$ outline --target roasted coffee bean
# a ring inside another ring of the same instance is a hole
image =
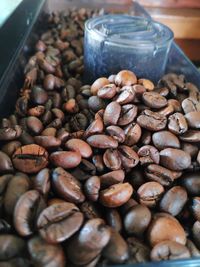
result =
[[[104,257],[110,262],[113,263],[121,263],[125,262],[128,258],[128,246],[127,244],[123,238],[118,232],[113,229],[111,231],[111,235],[110,239],[108,243],[102,252]]]
[[[191,209],[196,220],[200,221],[200,213],[199,215],[200,209],[200,199],[199,197],[195,197],[192,199],[191,208]]]
[[[80,154],[83,158],[87,158],[91,157],[92,153],[92,149],[91,149],[90,145],[88,145],[85,141],[78,139],[74,139],[76,138],[72,139],[71,139],[66,142],[65,147],[70,150],[77,152],[81,153]]]
[[[147,166],[145,170],[145,176],[150,180],[152,180],[159,183],[164,186],[168,186],[176,179],[180,177],[182,173],[180,172],[173,171],[163,167],[159,165],[151,164]]]
[[[0,140],[5,141],[14,140],[20,137],[22,133],[22,129],[21,126],[17,125],[11,128],[10,127],[8,128],[1,128],[0,131]]]
[[[54,169],[53,173],[52,174],[52,182],[55,190],[59,195],[59,196],[63,198],[67,201],[69,201],[73,203],[80,203],[84,201],[85,199],[85,197],[82,191],[80,182],[72,175],[59,166],[58,168]]]
[[[40,266],[51,267],[64,267],[65,265],[65,259],[64,252],[61,246],[57,244],[50,244],[41,238],[37,236],[32,238],[28,241],[28,250],[29,252],[34,265]]]
[[[46,150],[42,147],[38,145],[32,144],[33,145],[28,145],[20,147],[16,150],[12,157],[12,161],[15,168],[23,172],[28,173],[35,173],[46,167],[48,163],[48,154]]]
[[[184,99],[181,104],[185,114],[192,112],[200,111],[200,103],[196,100],[192,98],[189,97],[189,98]]]
[[[118,121],[120,116],[121,108],[120,104],[117,104],[119,103],[112,101],[114,102],[109,103],[106,107],[103,117],[104,124],[107,125],[116,125]]]
[[[91,219],[86,222],[78,234],[75,235],[67,244],[67,250],[66,248],[67,255],[69,259],[73,264],[78,265],[82,265],[87,264],[93,260],[96,256],[100,254],[102,250],[108,243],[110,239],[111,235],[111,231],[109,227],[105,225],[103,220],[101,219]]]
[[[109,134],[111,136],[117,141],[120,143],[123,143],[125,140],[125,133],[123,129],[118,126],[112,125],[110,127],[109,125],[106,129],[106,130]]]
[[[1,150],[5,153],[10,157],[11,157],[16,150],[22,145],[21,142],[17,141],[11,141],[2,146]]]
[[[144,92],[142,96],[142,101],[143,99],[144,104],[151,108],[155,108],[157,109],[165,107],[167,104],[167,99],[159,94],[159,93],[154,92],[150,91],[152,92]]]
[[[13,215],[14,209],[16,204],[18,200],[24,193],[30,189],[30,183],[29,178],[25,175],[21,173],[17,173],[9,182],[7,186],[7,187],[4,198],[4,208],[7,214],[11,216]]]
[[[88,126],[89,123],[87,117],[82,113],[78,113],[72,117],[70,121],[70,126],[73,131],[85,130]]]
[[[103,77],[102,77],[98,79],[91,85],[91,92],[93,95],[97,95],[98,92],[100,88],[105,87],[103,86],[109,85],[109,80],[107,78]]]
[[[186,203],[187,199],[187,193],[185,189],[183,187],[179,186],[175,186],[165,193],[160,202],[160,209],[165,212],[169,213],[174,216],[177,216],[181,211]]]
[[[115,84],[108,84],[100,88],[99,89],[97,93],[98,97],[105,99],[112,99],[116,94],[117,93]]]
[[[152,91],[154,89],[154,85],[153,82],[147,79],[142,78],[138,80],[138,82],[139,84],[144,86],[147,90],[148,91]]]
[[[121,159],[117,149],[107,149],[104,154],[103,157],[104,165],[105,163],[106,167],[112,170],[116,170],[121,169]]]
[[[1,236],[0,234],[0,248],[1,246],[0,255],[0,261],[5,261],[21,255],[23,255],[23,254],[25,250],[25,241],[17,236],[15,235],[6,234],[2,234]]]
[[[147,228],[151,220],[151,213],[149,209],[146,206],[142,205],[136,205],[131,208],[128,211],[124,218],[124,226],[127,233],[128,234],[132,235],[141,236]]]
[[[189,154],[179,149],[171,148],[166,148],[160,152],[160,163],[165,167],[175,171],[180,171],[186,169],[190,166],[191,162],[191,158]]]
[[[100,176],[101,184],[101,186],[106,187],[123,182],[124,178],[125,178],[125,174],[123,170],[118,170],[114,171],[108,172]]]
[[[86,195],[87,198],[91,201],[97,201],[99,196],[100,186],[100,178],[97,176],[92,176],[88,179],[87,180],[84,185],[84,191]]]
[[[155,164],[159,164],[160,159],[160,155],[158,150],[155,147],[148,145],[144,146],[142,146],[138,151],[138,153],[137,151],[139,157],[140,163],[141,165],[155,163]]]
[[[143,130],[140,141],[141,143],[141,144],[145,145],[149,145],[151,142],[152,136],[150,131],[144,130]]]
[[[155,112],[148,110],[144,110],[141,115],[140,114],[137,118],[137,122],[141,127],[151,131],[156,131],[163,130],[166,126],[167,122],[167,118],[165,116]]]
[[[183,245],[177,242],[167,240],[159,243],[155,246],[153,248],[151,252],[151,258],[153,261],[170,260],[181,259],[190,258],[190,253],[186,246]]]
[[[132,122],[134,123],[132,123],[128,125],[124,128],[125,138],[125,144],[129,146],[131,146],[137,144],[141,137],[142,133],[141,127],[136,123]]]
[[[132,168],[136,166],[139,162],[139,158],[137,154],[133,149],[128,146],[124,145],[122,145],[118,147],[119,156],[121,159],[122,165],[125,169],[128,168]]]
[[[132,186],[128,183],[123,183],[121,184],[117,184],[113,185],[108,188],[104,190],[100,191],[99,200],[101,204],[107,207],[112,207],[110,208],[118,207],[122,205],[127,202],[130,198],[133,192],[133,190]]]
[[[41,211],[46,207],[44,200],[40,195],[38,191],[34,190],[30,190],[23,194],[19,199],[16,204],[14,211],[14,224],[15,228],[20,235],[21,236],[28,236],[34,233],[36,229],[36,222]]]
[[[158,131],[160,132],[153,133],[152,138],[153,143],[157,149],[161,150],[167,148],[171,147],[172,148],[180,148],[180,142],[178,138],[172,133],[168,131]]]
[[[127,86],[132,85],[137,83],[137,78],[134,73],[128,70],[123,70],[119,72],[115,77],[115,84],[119,86]]]
[[[129,249],[129,257],[128,262],[129,264],[138,263],[142,263],[146,262],[150,260],[150,251],[149,247],[144,244],[140,241],[134,237],[129,237],[127,240],[128,245]]]
[[[31,100],[34,104],[41,105],[42,105],[46,103],[48,99],[48,95],[47,92],[40,87],[36,86],[34,86],[31,91],[30,98],[31,96]]]
[[[110,136],[102,134],[95,134],[97,135],[93,135],[87,138],[87,143],[93,147],[102,149],[111,148],[117,148],[118,144],[118,143],[115,139]]]
[[[198,153],[198,147],[194,145],[196,144],[185,143],[187,142],[182,142],[181,147],[186,153],[190,154],[191,158],[196,158]]]
[[[47,149],[50,149],[59,147],[61,144],[61,140],[53,136],[44,136],[40,135],[42,136],[35,136],[34,139],[36,143],[37,144]]]
[[[185,117],[187,121],[189,127],[199,129],[200,127],[200,111],[192,111],[194,112],[190,112],[185,115]]]
[[[75,205],[71,203],[67,202],[65,203],[54,204],[48,207],[41,212],[37,221],[37,226],[42,237],[48,242],[53,244],[54,243],[58,243],[63,241],[67,239],[73,235],[74,233],[78,231],[81,226],[83,222],[83,215]]]
[[[97,171],[101,173],[102,172],[104,171],[105,167],[103,160],[103,156],[101,155],[95,155],[92,157],[92,161],[95,166]]]
[[[118,121],[118,125],[120,126],[124,126],[129,124],[136,118],[138,110],[137,106],[132,104],[125,104],[127,105],[123,105],[121,109],[121,113]]]
[[[81,161],[81,156],[79,152],[67,151],[58,151],[51,153],[51,154],[49,158],[53,165],[67,169],[73,168],[79,165]]]
[[[135,97],[135,93],[136,94],[132,86],[123,86],[120,90],[119,94],[116,98],[116,102],[120,104],[121,105],[125,104],[132,103]]]
[[[116,210],[118,209],[107,209],[106,216],[106,220],[109,226],[110,225],[115,231],[120,232],[122,229],[122,220],[120,215],[118,211]]]
[[[158,244],[163,241],[169,240],[170,241],[174,241],[184,245],[186,244],[186,234],[180,223],[179,223],[177,219],[168,214],[163,213],[159,216],[156,217],[152,220],[150,225],[148,229],[148,239],[152,247]]]
[[[199,176],[200,178],[200,173],[198,172],[194,173],[186,173],[182,176],[181,180],[182,180],[183,187],[184,186],[189,194],[198,196],[199,194],[200,196],[200,181]]]
[[[150,208],[155,207],[155,206],[161,197],[164,192],[164,189],[162,185],[156,182],[149,182],[145,183],[138,188],[137,193],[141,204],[143,204]]]
[[[180,140],[187,142],[196,143],[200,142],[200,131],[198,130],[189,130],[178,138],[182,139]]]
[[[198,250],[200,247],[200,222],[198,221],[197,221],[193,224],[192,231],[193,239],[194,239],[196,246],[197,244]]]
[[[94,112],[96,112],[100,110],[105,108],[106,106],[105,101],[97,96],[95,95],[96,96],[91,96],[88,100],[88,105],[90,109]]]
[[[92,136],[90,135],[102,133],[104,128],[103,122],[101,118],[98,118],[96,119],[89,125],[84,134],[85,137]]]
[[[50,187],[50,170],[47,168],[42,169],[39,173],[38,171],[37,175],[34,177],[33,182],[33,188],[39,192],[41,192],[39,193],[45,196],[49,193]]]
[[[180,134],[184,134],[188,129],[188,125],[186,120],[182,113],[175,113],[171,115],[170,115],[168,119],[168,129],[175,134],[179,135]]]
[[[0,151],[0,173],[4,173],[13,172],[13,167],[10,157],[6,154],[4,152]]]

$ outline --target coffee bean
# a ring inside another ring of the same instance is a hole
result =
[[[0,172],[2,173],[13,172],[13,166],[11,160],[8,155],[1,151],[0,152]]]
[[[187,121],[189,127],[199,129],[200,127],[200,111],[192,111],[194,112],[190,112],[185,115],[185,117]]]
[[[92,176],[88,179],[87,180],[84,185],[84,191],[88,199],[92,201],[97,201],[99,196],[100,184],[100,178],[97,176]]]
[[[54,169],[53,173],[52,174],[52,180],[55,190],[59,195],[59,196],[63,198],[67,201],[69,201],[73,203],[80,203],[84,201],[85,199],[85,197],[82,191],[80,182],[72,175],[59,166],[58,168]]]
[[[168,129],[175,134],[179,135],[180,134],[184,134],[188,129],[188,125],[186,120],[184,116],[182,115],[184,114],[179,113],[175,113],[171,115],[170,115],[168,119]]]
[[[48,266],[57,267],[55,266],[64,267],[65,265],[65,259],[64,252],[61,246],[56,244],[50,244],[41,238],[37,236],[32,238],[28,241],[28,250],[30,254],[32,260],[35,265],[48,267],[46,266]]]
[[[159,132],[153,133],[152,138],[153,143],[157,149],[161,150],[169,147],[174,148],[180,148],[180,142],[178,138],[172,133],[168,131],[161,131]]]
[[[181,172],[178,172],[170,170],[159,165],[151,164],[147,166],[145,170],[145,174],[148,179],[159,183],[164,186],[169,186],[175,179],[179,178],[182,174]]]
[[[122,145],[118,147],[119,156],[121,159],[122,165],[125,169],[128,168],[132,168],[136,166],[139,162],[139,158],[136,152],[128,146],[124,145]]]
[[[44,136],[40,135],[42,136],[35,136],[34,139],[36,143],[37,144],[47,149],[58,148],[61,144],[61,140],[53,136]]]
[[[149,110],[144,110],[141,115],[140,114],[137,118],[137,122],[141,127],[151,131],[157,131],[162,130],[166,127],[167,121],[166,117],[165,116],[155,112],[153,112]]]
[[[103,77],[98,79],[91,85],[91,92],[93,95],[97,95],[99,89],[109,84],[109,80],[107,78]]]
[[[194,99],[189,97],[189,98],[184,99],[181,104],[185,114],[192,112],[200,111],[200,103]]]
[[[152,91],[154,89],[154,85],[153,82],[147,79],[142,78],[138,80],[138,82],[139,84],[144,86],[147,90],[148,91]]]
[[[67,239],[73,235],[74,233],[78,231],[81,226],[83,222],[83,215],[75,205],[71,203],[66,202],[66,203],[53,204],[42,211],[37,221],[37,226],[41,235],[47,242],[52,243],[58,243],[63,241]]]
[[[118,125],[120,126],[124,126],[130,124],[134,120],[137,115],[138,110],[137,106],[136,106],[132,104],[125,104],[127,105],[123,105],[121,109],[121,113],[118,121]]]
[[[199,235],[200,237],[199,233],[200,235],[200,222],[198,221],[196,221],[193,225],[192,230],[193,238],[195,242],[195,244],[196,244],[199,249],[200,247],[200,240]]]
[[[1,246],[0,255],[0,261],[6,260],[5,261],[18,256],[22,255],[25,250],[25,241],[17,236],[15,235],[6,234],[2,234],[1,236],[0,234],[0,248]]]
[[[175,171],[180,171],[186,169],[190,166],[191,162],[191,158],[189,154],[179,149],[171,148],[166,148],[160,152],[160,163],[165,167]]]
[[[88,100],[88,105],[91,110],[95,112],[100,111],[98,110],[104,109],[106,105],[103,99],[99,98],[98,96],[94,95],[95,96],[91,96]]]
[[[196,144],[185,143],[187,142],[182,142],[181,147],[186,153],[190,154],[191,158],[196,158],[198,153],[198,147],[194,145]]]
[[[199,177],[200,173],[198,172],[194,173],[185,173],[182,177],[181,179],[182,181],[183,186],[185,187],[188,193],[194,195],[198,196],[200,193],[200,182]]]
[[[183,187],[179,186],[175,186],[165,193],[161,200],[160,204],[160,208],[162,211],[167,212],[174,216],[176,216],[180,213],[184,206],[187,200],[187,193],[185,189]]]
[[[109,125],[106,129],[106,130],[109,134],[111,136],[117,141],[120,143],[123,143],[125,140],[125,133],[123,129],[118,126],[112,125],[110,127]]]
[[[23,194],[19,199],[16,204],[14,212],[14,224],[15,228],[20,235],[23,236],[28,236],[34,233],[36,229],[36,222],[39,215],[46,205],[43,198],[40,195],[38,191],[34,190],[30,190]]]
[[[127,86],[132,85],[136,83],[137,83],[137,79],[136,75],[132,72],[128,70],[123,70],[121,71],[116,75],[115,80],[115,84],[117,84],[119,86]]]
[[[21,142],[17,141],[11,141],[2,146],[1,150],[5,153],[10,157],[12,157],[13,153],[22,145]]]
[[[102,250],[108,243],[110,239],[111,233],[111,231],[109,227],[105,225],[103,220],[101,219],[91,219],[86,222],[78,234],[73,237],[67,244],[67,255],[69,259],[73,264],[80,265],[88,264],[90,262],[98,255],[100,254]]]
[[[153,247],[152,251],[151,252],[151,258],[153,261],[170,260],[181,259],[190,258],[190,253],[188,249],[183,245],[177,242],[167,240],[167,241],[160,242],[160,243]]]
[[[119,119],[121,110],[121,106],[116,102],[112,102],[107,105],[103,116],[103,120],[105,125],[116,125]]]
[[[174,241],[184,245],[186,244],[186,235],[184,230],[180,224],[177,219],[176,219],[170,215],[164,215],[164,214],[153,219],[148,229],[148,239],[152,247],[158,244],[163,241],[169,240],[170,241]]]
[[[156,182],[148,182],[146,183],[145,183],[138,188],[137,193],[139,197],[140,203],[146,205],[146,206],[152,208],[150,207],[155,207],[155,206],[160,198],[164,191],[164,189],[162,185]]]
[[[50,170],[47,168],[42,169],[39,173],[38,171],[37,175],[34,177],[33,182],[33,188],[39,192],[41,192],[39,193],[45,196],[49,193],[50,187]]]
[[[100,176],[101,184],[101,186],[106,187],[123,182],[123,181],[125,177],[124,171],[122,170],[118,170],[114,171],[108,172]]]
[[[109,226],[110,225],[115,231],[120,232],[122,229],[122,220],[120,215],[118,211],[116,210],[118,209],[108,209],[106,213],[106,220]]]
[[[142,96],[142,101],[143,99],[144,104],[151,108],[155,108],[157,109],[165,107],[167,105],[167,101],[165,97],[162,96],[158,93],[154,92],[150,91],[152,92],[144,92]]]
[[[196,143],[200,142],[200,131],[196,130],[188,130],[187,132],[180,136],[180,139],[183,141],[187,142]]]
[[[101,135],[99,134],[95,134],[97,135],[93,135],[87,138],[87,143],[93,147],[102,149],[111,148],[117,148],[118,144],[118,143],[115,139],[110,136],[102,134]]]
[[[17,125],[11,128],[10,127],[8,128],[1,128],[0,131],[0,140],[6,141],[10,140],[14,140],[20,137],[22,133],[22,129],[21,126]]]
[[[129,257],[128,262],[129,264],[142,263],[146,262],[150,260],[150,250],[148,246],[143,243],[139,240],[134,237],[129,237],[127,240],[128,245],[129,249]]]
[[[46,150],[42,147],[38,145],[32,144],[33,145],[28,145],[20,147],[16,150],[12,157],[12,161],[15,168],[23,172],[28,173],[35,173],[46,167],[48,163],[48,154]]]
[[[81,161],[81,156],[79,152],[65,151],[58,151],[50,154],[50,160],[55,166],[60,167],[67,169],[73,168],[79,165]]]
[[[38,86],[34,86],[31,91],[31,99],[34,104],[42,105],[46,103],[48,99],[48,95],[47,92],[40,87]]]
[[[93,155],[92,161],[96,168],[99,173],[100,171],[100,173],[104,171],[105,167],[103,160],[103,156],[101,155],[95,155],[94,157]]]
[[[141,137],[142,133],[141,127],[136,123],[132,122],[134,123],[132,123],[128,125],[124,128],[125,138],[125,144],[129,146],[131,146],[137,144]]]
[[[103,99],[111,99],[115,96],[117,92],[116,93],[116,88],[115,84],[108,84],[100,88],[99,89],[97,93],[98,97],[99,97]]]
[[[85,132],[84,136],[86,137],[90,136],[94,134],[98,134],[103,132],[103,128],[104,128],[103,122],[101,118],[97,118],[99,119],[95,119],[88,127]]]
[[[101,191],[100,192],[99,200],[101,204],[105,205],[104,206],[113,208],[114,207],[118,207],[126,203],[131,196],[133,192],[133,190],[132,186],[128,183],[123,183],[121,184],[117,184],[113,185],[106,189]]]
[[[124,226],[127,233],[131,235],[133,234],[137,236],[141,236],[147,228],[151,220],[151,213],[149,209],[146,206],[142,205],[136,205],[129,209],[129,210],[125,216],[124,219]]]
[[[143,146],[138,150],[138,154],[140,162],[141,165],[155,163],[155,164],[159,164],[160,159],[160,155],[158,150],[154,147],[149,145],[145,145],[147,146]]]
[[[196,220],[200,221],[200,217],[199,213],[200,209],[200,199],[199,197],[195,197],[192,199],[191,208],[191,209]]]
[[[112,229],[111,232],[111,236],[109,241],[103,251],[103,256],[112,263],[121,263],[125,262],[128,258],[128,246],[127,244],[121,235],[116,231]]]
[[[107,149],[104,154],[103,157],[104,165],[105,163],[106,167],[112,170],[117,170],[121,168],[121,159],[117,149]]]
[[[80,154],[83,158],[87,158],[91,157],[92,153],[92,149],[91,149],[90,145],[88,145],[85,141],[78,139],[74,139],[76,138],[72,139],[71,139],[66,142],[65,147],[70,150],[77,152],[81,153]]]
[[[123,86],[120,90],[120,92],[118,96],[116,98],[116,102],[120,104],[121,105],[125,104],[132,103],[133,99],[134,101],[135,95],[136,94],[132,86]]]

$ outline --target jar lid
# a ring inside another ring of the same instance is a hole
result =
[[[85,29],[90,32],[92,39],[100,41],[105,41],[113,45],[127,47],[137,47],[138,49],[142,49],[150,47],[156,47],[158,48],[168,46],[168,43],[173,40],[173,32],[166,26],[158,22],[153,21],[153,20],[141,17],[137,17],[128,15],[113,15],[106,15],[90,19],[85,23]]]

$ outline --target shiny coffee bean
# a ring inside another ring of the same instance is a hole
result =
[[[103,131],[104,127],[103,122],[101,118],[98,118],[96,119],[89,125],[84,134],[85,137],[88,137],[94,134],[98,134],[103,133]]]
[[[23,172],[28,173],[35,173],[46,167],[48,163],[48,154],[46,150],[42,147],[38,145],[33,144],[31,145],[26,145],[18,148],[15,152],[12,157],[12,161],[15,168]]]
[[[182,139],[180,140],[187,142],[196,143],[200,142],[200,131],[198,130],[189,130],[178,138]]]
[[[3,150],[1,151],[5,153],[10,157],[12,157],[13,153],[20,147],[22,146],[21,142],[19,141],[11,141],[2,146],[1,150]]]
[[[102,172],[104,171],[105,167],[103,160],[103,156],[101,155],[95,155],[92,157],[92,161],[95,166],[97,171],[101,173]]]
[[[128,246],[127,244],[121,235],[116,231],[112,229],[111,231],[111,235],[110,239],[108,243],[102,252],[104,257],[110,262],[113,263],[121,263],[125,262],[128,258]]]
[[[127,233],[128,234],[132,235],[141,236],[147,228],[151,220],[151,213],[149,209],[146,206],[142,205],[135,205],[128,211],[124,218],[124,226]]]
[[[100,110],[105,108],[106,106],[105,101],[97,96],[91,96],[88,100],[88,105],[90,109],[94,112],[96,112]]]
[[[38,86],[34,86],[31,91],[31,96],[30,94],[31,100],[34,104],[42,105],[46,103],[48,99],[48,95],[47,92],[40,87]]]
[[[111,148],[117,148],[118,144],[118,142],[112,137],[107,135],[101,134],[102,135],[98,134],[95,134],[97,135],[93,135],[87,138],[87,143],[93,147],[102,149]]]
[[[159,93],[154,92],[150,91],[152,92],[144,92],[142,96],[142,101],[143,99],[144,104],[151,108],[155,108],[157,109],[165,107],[167,104],[167,99],[159,94]]]
[[[106,107],[103,117],[104,124],[107,126],[108,125],[116,125],[119,119],[121,111],[121,107],[119,103],[112,101],[114,102],[109,103]]]
[[[187,121],[189,127],[199,129],[200,127],[200,111],[192,111],[194,112],[190,112],[185,115],[185,117]]]
[[[170,241],[174,241],[184,245],[186,244],[186,234],[183,228],[177,219],[168,214],[165,215],[163,212],[163,215],[158,216],[153,219],[148,229],[148,240],[152,247],[158,244],[163,241],[169,240]]]
[[[192,199],[191,208],[191,209],[196,220],[200,221],[200,199],[199,197],[195,197]]]
[[[175,135],[169,131],[158,131],[160,132],[153,133],[152,138],[153,143],[156,148],[160,150],[170,147],[173,148],[180,148],[180,142],[176,135]]]
[[[131,146],[137,144],[141,137],[142,133],[141,127],[136,123],[132,122],[134,123],[132,123],[128,125],[124,128],[125,138],[125,144],[129,146]]]
[[[181,104],[185,114],[192,112],[200,111],[200,103],[196,100],[192,98],[189,97],[189,98],[184,99]]]
[[[112,125],[110,127],[109,125],[106,129],[106,130],[110,136],[111,136],[117,141],[120,143],[123,143],[125,140],[125,133],[123,129],[118,126]]]
[[[189,154],[179,149],[171,148],[166,148],[160,152],[160,163],[165,167],[175,171],[180,171],[186,169],[190,166],[191,162],[191,158]]]
[[[91,157],[92,153],[92,149],[91,149],[90,145],[88,145],[85,141],[78,139],[74,138],[69,140],[68,140],[65,145],[66,148],[72,151],[79,152],[80,154],[83,158],[87,158]]]
[[[160,210],[169,213],[174,216],[177,216],[182,210],[187,201],[187,194],[186,190],[183,187],[179,186],[175,186],[173,187],[165,193],[160,202]]]
[[[99,97],[103,99],[111,99],[115,96],[117,92],[116,89],[116,85],[114,84],[108,84],[100,88],[99,89],[97,93],[98,97]]]
[[[121,109],[121,113],[118,121],[118,125],[120,126],[124,126],[129,124],[133,122],[137,115],[138,109],[136,105],[130,104],[125,104],[127,105],[123,105]]]
[[[170,260],[181,259],[190,258],[190,253],[186,246],[183,245],[177,242],[167,240],[160,243],[153,247],[153,248],[151,252],[151,260],[156,261],[166,260]]]
[[[42,266],[47,267],[55,267],[59,266],[60,267],[64,267],[65,265],[65,257],[64,252],[61,246],[57,244],[50,244],[40,237],[38,236],[31,238],[28,242],[28,250],[32,261],[34,265]]]
[[[158,150],[155,147],[148,145],[144,146],[142,146],[138,151],[138,153],[137,151],[139,158],[141,166],[142,165],[150,164],[152,163],[159,164],[160,159],[160,155]]]
[[[168,186],[176,179],[180,177],[182,173],[180,172],[173,171],[163,167],[159,165],[151,164],[147,166],[145,170],[145,175],[148,179],[159,183],[164,186]]]
[[[26,123],[27,127],[30,131],[32,133],[35,135],[39,135],[42,131],[43,129],[43,125],[41,121],[36,117],[32,116],[31,116],[26,119]]]
[[[115,84],[117,84],[119,86],[133,85],[133,84],[137,83],[137,79],[136,75],[132,72],[128,70],[123,70],[119,72],[115,77]]]
[[[111,226],[115,231],[120,232],[122,229],[122,220],[120,214],[117,209],[107,209],[106,216],[106,218],[107,224]]]
[[[155,112],[148,110],[144,110],[141,115],[140,114],[137,118],[137,122],[141,127],[151,131],[156,131],[163,130],[166,126],[167,122],[167,118],[165,116]]]
[[[156,182],[149,182],[145,183],[138,188],[137,193],[141,204],[143,204],[150,208],[155,207],[155,206],[161,197],[164,191],[164,189],[162,185]]]
[[[132,168],[136,166],[139,162],[139,158],[137,154],[133,149],[128,146],[124,145],[122,145],[118,147],[119,156],[121,159],[122,165],[125,169],[128,168]]]
[[[112,170],[116,170],[121,169],[121,159],[117,149],[107,149],[104,154],[103,157],[104,165],[105,163],[106,167]]]
[[[67,201],[69,201],[73,203],[80,203],[84,201],[85,199],[85,197],[82,191],[80,182],[72,175],[68,172],[63,169],[64,168],[59,167],[55,169],[54,170],[52,174],[52,182],[55,190],[58,194],[59,196],[63,198]]]
[[[78,231],[81,226],[83,222],[83,215],[75,205],[71,203],[68,202],[64,203],[54,204],[48,207],[41,212],[37,221],[37,226],[41,235],[47,242],[52,243],[52,244],[61,242],[67,239],[73,235],[74,233]]]
[[[182,113],[175,113],[171,115],[170,115],[168,119],[168,129],[173,133],[178,135],[187,132],[188,128],[188,125],[186,120]]]
[[[67,169],[73,168],[79,165],[81,161],[81,156],[79,152],[67,151],[59,151],[51,153],[49,158],[53,165]]]
[[[101,88],[109,84],[109,80],[107,78],[103,77],[102,77],[98,79],[91,85],[91,91],[92,95],[97,95],[98,92],[100,88]]]
[[[196,172],[194,173],[188,172],[190,173],[184,173],[181,179],[182,181],[183,186],[184,186],[189,194],[198,196],[199,194],[200,196],[200,181],[199,176],[200,178],[200,172]]]
[[[92,176],[88,179],[87,180],[84,185],[84,191],[87,198],[91,201],[97,201],[99,196],[100,186],[100,178],[97,176]]]
[[[108,188],[104,190],[100,191],[99,200],[101,204],[107,207],[112,207],[110,208],[118,207],[122,205],[127,202],[130,198],[133,192],[133,190],[132,186],[128,183],[123,183],[121,184],[117,184],[113,185]]]
[[[0,173],[4,173],[13,172],[13,167],[10,157],[5,153],[1,151],[0,152]]]
[[[102,187],[107,187],[111,185],[117,184],[123,182],[124,178],[125,178],[125,174],[123,170],[118,170],[114,171],[108,172],[100,176],[101,184]]]
[[[0,140],[5,141],[9,141],[14,140],[20,137],[22,133],[22,129],[21,126],[17,125],[11,128],[10,127],[8,128],[1,128],[0,131]]]
[[[43,147],[44,148],[48,149],[57,148],[61,145],[61,140],[53,136],[44,136],[40,135],[42,136],[35,136],[34,139],[36,143],[37,144]]]
[[[132,103],[135,97],[135,92],[132,86],[123,86],[120,90],[119,94],[116,98],[116,102],[120,104],[121,105],[125,104]]]
[[[192,231],[192,235],[196,245],[197,245],[198,249],[200,249],[200,222],[198,221],[197,221],[193,224]]]
[[[36,222],[41,211],[46,207],[44,200],[40,195],[38,191],[34,190],[30,190],[23,194],[19,199],[16,204],[14,211],[14,224],[15,228],[20,235],[21,236],[28,236],[34,233],[36,229]]]
[[[149,261],[150,259],[150,250],[148,246],[140,241],[141,240],[134,238],[136,237],[129,237],[127,240],[128,245],[129,249],[129,257],[128,262],[129,264],[140,263],[144,263]]]
[[[154,88],[155,87],[152,81],[148,80],[149,79],[140,78],[138,81],[139,84],[144,86],[147,90],[148,91],[152,91]]]

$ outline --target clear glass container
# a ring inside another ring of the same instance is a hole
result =
[[[122,69],[126,69],[134,71],[138,77],[148,78],[156,82],[165,72],[168,55],[173,39],[173,33],[169,28],[162,24],[151,20],[147,18],[138,17],[127,15],[120,15],[112,14],[90,19],[86,22],[85,27],[84,52],[85,74],[87,82],[93,82],[97,77],[110,75],[116,73]]]

